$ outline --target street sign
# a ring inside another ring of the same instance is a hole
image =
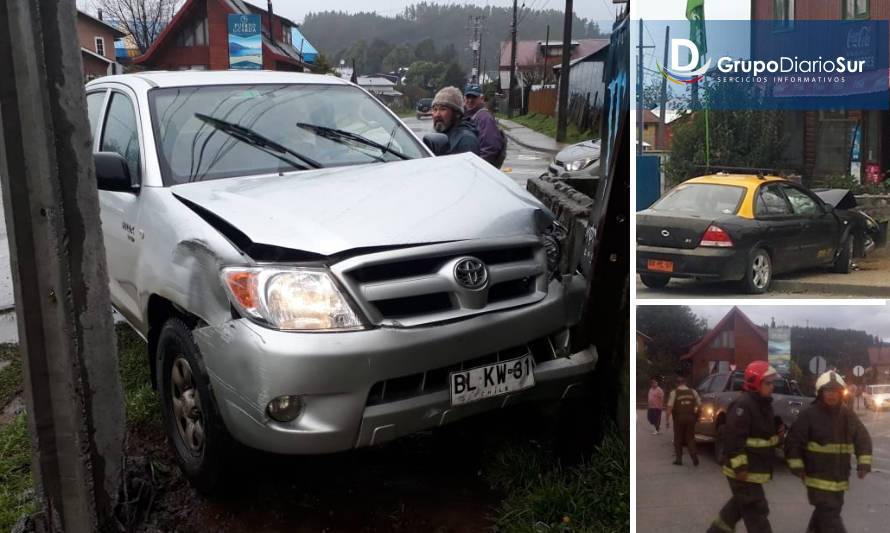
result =
[[[816,375],[820,375],[827,370],[827,362],[824,357],[816,356],[811,358],[809,364],[809,368],[810,372]]]
[[[864,374],[864,369],[862,366],[858,365],[854,367],[853,372],[854,376],[859,377],[863,376]]]

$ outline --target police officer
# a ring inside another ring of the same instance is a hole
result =
[[[742,394],[729,405],[722,436],[726,458],[719,458],[724,464],[723,471],[728,480],[732,496],[723,507],[709,529],[707,533],[732,532],[740,519],[749,533],[771,533],[772,529],[768,519],[769,510],[763,487],[771,478],[776,446],[779,440],[778,433],[782,428],[778,425],[772,406],[773,379],[777,377],[776,370],[765,361],[754,361],[747,366],[744,375]]]
[[[842,522],[841,513],[851,468],[850,454],[856,452],[858,477],[862,480],[871,468],[872,443],[869,433],[856,414],[843,403],[844,379],[833,370],[822,374],[816,381],[817,399],[801,413],[789,432],[785,447],[786,457],[792,472],[803,480],[807,488],[809,503],[815,507],[806,531],[816,533],[842,533],[846,531]]]
[[[672,415],[674,419],[674,431],[675,465],[682,465],[682,451],[685,444],[695,466],[699,465],[694,435],[695,424],[701,403],[697,392],[688,388],[685,384],[685,380],[681,375],[676,378],[677,388],[670,393],[667,408],[666,428],[670,428],[671,419]]]

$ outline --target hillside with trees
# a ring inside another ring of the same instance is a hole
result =
[[[500,53],[500,43],[510,39],[511,9],[465,5],[441,5],[422,1],[405,9],[400,15],[384,16],[374,13],[350,13],[328,11],[308,14],[305,18],[300,30],[334,66],[342,59],[349,64],[354,60],[356,69],[362,74],[389,72],[416,62],[456,64],[466,73],[472,67],[472,54],[469,48],[472,32],[469,28],[469,16],[486,16],[482,34],[483,70],[490,73],[497,71]],[[549,23],[551,40],[562,39],[563,13],[555,9],[531,11],[523,8],[519,15],[518,40],[544,40]],[[599,27],[593,20],[574,18],[572,39],[598,38],[603,36]]]

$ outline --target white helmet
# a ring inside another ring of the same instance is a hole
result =
[[[817,392],[821,390],[824,387],[833,385],[842,389],[847,388],[841,375],[834,371],[827,371],[819,376],[816,382],[815,387]]]

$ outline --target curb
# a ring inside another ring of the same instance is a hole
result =
[[[509,130],[504,129],[505,136],[512,141],[517,144],[525,148],[536,151],[547,153],[551,155],[557,154],[562,149],[555,149],[545,148],[533,145],[522,141],[517,138],[509,133]]]
[[[890,286],[879,286],[829,283],[823,282],[811,282],[799,280],[777,280],[773,279],[772,288],[784,291],[800,293],[803,292],[813,292],[840,296],[855,297],[884,298],[890,298]]]

